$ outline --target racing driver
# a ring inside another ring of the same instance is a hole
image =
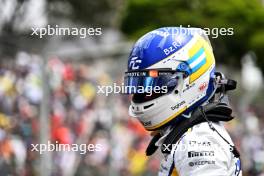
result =
[[[146,155],[151,156],[158,148],[165,157],[161,162],[159,173],[160,176],[178,175],[179,176],[242,176],[239,154],[229,135],[222,124],[233,119],[232,110],[229,105],[228,98],[226,92],[236,88],[236,81],[225,78],[224,74],[215,71],[215,60],[212,47],[205,31],[199,28],[163,27],[152,31],[144,35],[135,43],[129,56],[127,69],[124,80],[127,94],[132,94],[131,104],[129,108],[130,115],[138,119],[147,131],[152,131],[153,137],[146,150]]]

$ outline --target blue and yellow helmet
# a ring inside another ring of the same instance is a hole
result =
[[[151,31],[140,38],[133,47],[128,59],[127,70],[125,74],[125,86],[128,94],[134,94],[129,109],[130,114],[138,119],[147,130],[156,130],[166,125],[170,122],[178,120],[182,118],[186,118],[191,111],[207,101],[215,90],[214,79],[215,61],[212,48],[209,40],[202,29],[195,28],[169,27],[165,27]]]

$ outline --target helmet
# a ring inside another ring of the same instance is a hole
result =
[[[159,129],[185,118],[189,118],[192,111],[196,108],[210,99],[216,88],[214,75],[215,65],[215,61],[211,45],[209,40],[202,29],[196,28],[168,27],[164,27],[152,31],[144,35],[135,43],[129,56],[127,71],[125,74],[124,85],[128,94],[133,94],[129,111],[130,115],[137,118],[147,130],[151,131]]]

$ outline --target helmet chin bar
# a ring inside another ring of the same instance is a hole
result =
[[[167,93],[160,93],[159,96],[154,97],[153,99],[142,101],[135,100],[134,97],[136,96],[140,97],[141,96],[145,96],[145,94],[143,93],[138,93],[133,95],[132,101],[135,105],[131,104],[129,108],[129,113],[132,117],[136,117],[139,115],[143,114],[143,112],[141,113],[135,113],[135,111],[146,110],[153,105],[154,105],[155,101],[155,99],[157,99],[162,96],[170,94],[174,94],[180,96],[181,96],[184,84],[184,78],[185,80],[184,74],[186,73],[180,72],[176,73],[178,74],[173,74],[170,81],[168,82],[166,86],[171,88],[166,89],[168,90]],[[135,104],[141,104],[144,103],[144,106],[140,108],[136,105]],[[173,87],[172,85],[173,83]]]

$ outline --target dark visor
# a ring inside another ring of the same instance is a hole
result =
[[[126,90],[125,92],[128,94],[142,93],[151,92],[154,90],[159,90],[157,89],[163,90],[167,89],[167,91],[170,91],[178,85],[179,79],[181,75],[182,77],[182,73],[177,72],[173,71],[155,70],[142,70],[140,71],[134,71],[126,72],[125,75],[124,83]]]

